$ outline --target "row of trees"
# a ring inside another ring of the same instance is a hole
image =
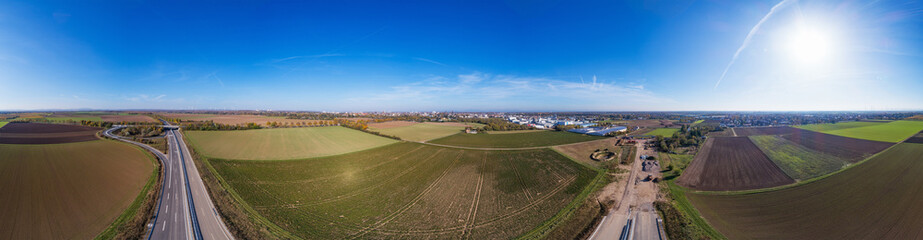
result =
[[[654,143],[654,146],[665,152],[673,152],[676,148],[681,147],[698,146],[705,142],[705,136],[708,132],[717,131],[724,131],[722,127],[715,125],[699,125],[692,127],[683,124],[678,132],[674,133],[671,137],[656,136]]]
[[[116,134],[120,136],[127,137],[133,137],[144,138],[148,137],[159,136],[163,134],[163,127],[156,125],[145,125],[141,126],[135,126],[123,128],[119,130]]]
[[[458,121],[463,122],[478,123],[486,125],[478,129],[482,131],[500,131],[523,130],[531,130],[536,128],[526,125],[522,125],[510,122],[504,119],[498,118],[459,118]]]
[[[183,129],[188,130],[216,131],[227,130],[236,130],[259,129],[263,127],[255,123],[250,123],[238,125],[232,125],[215,123],[211,121],[204,122],[184,122],[179,124]]]

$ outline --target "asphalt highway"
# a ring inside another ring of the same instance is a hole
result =
[[[160,160],[163,166],[164,176],[162,190],[159,196],[156,205],[155,219],[149,224],[149,231],[145,238],[149,239],[233,239],[217,212],[209,196],[180,132],[172,129],[166,129],[165,136],[168,144],[168,150],[166,155],[147,145],[128,140],[111,134],[111,132],[122,127],[116,127],[105,131],[104,134],[112,138],[140,146],[155,154]]]

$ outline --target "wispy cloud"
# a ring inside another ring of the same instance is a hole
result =
[[[458,75],[450,78],[438,76],[407,84],[393,86],[384,91],[372,93],[367,96],[348,99],[349,101],[382,104],[382,106],[405,105],[438,107],[443,106],[479,108],[487,110],[496,108],[503,104],[535,109],[553,107],[562,107],[569,104],[574,105],[570,109],[590,110],[605,109],[626,109],[631,104],[650,105],[650,103],[669,103],[675,101],[658,96],[645,89],[643,85],[600,81],[595,75],[591,82],[580,81],[578,82],[552,78],[508,75],[495,75],[475,72],[470,74]]]
[[[433,60],[425,58],[415,57],[411,58],[415,60],[416,60],[430,63],[443,66],[447,66],[446,64]]]
[[[760,29],[763,23],[773,16],[775,12],[792,2],[796,2],[798,0],[783,0],[771,8],[769,12],[762,18],[760,20],[749,32],[740,47],[738,48],[722,73],[721,77],[719,78],[714,87],[716,89],[726,76],[727,73],[731,67],[736,61],[742,51],[748,47],[752,38]]]

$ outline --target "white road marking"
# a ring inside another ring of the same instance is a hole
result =
[[[170,212],[169,211],[169,206],[171,205],[167,205],[165,212],[166,213]]]
[[[165,230],[165,226],[167,225],[163,224],[162,229],[163,232]]]

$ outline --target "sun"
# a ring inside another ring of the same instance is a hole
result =
[[[788,52],[795,62],[802,64],[820,64],[830,60],[831,51],[833,47],[833,43],[827,34],[819,30],[801,26],[787,36],[787,44]]]

